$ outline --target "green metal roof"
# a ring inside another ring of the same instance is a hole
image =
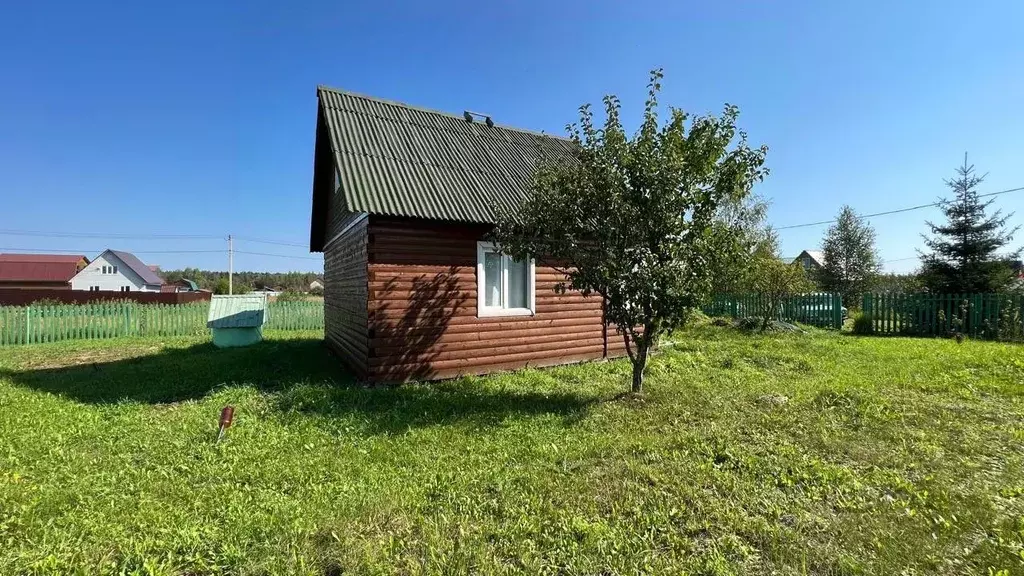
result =
[[[319,87],[320,117],[325,123],[339,178],[345,207],[352,212],[493,224],[502,208],[513,208],[525,198],[537,163],[543,158],[558,160],[571,158],[573,144],[566,139],[495,125],[490,127],[479,119],[469,122],[463,117],[327,88]]]
[[[214,295],[211,300],[207,326],[211,328],[250,328],[262,326],[266,321],[266,296],[262,294],[247,294],[243,295]]]

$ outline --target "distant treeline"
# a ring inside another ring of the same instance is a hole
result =
[[[315,280],[323,282],[322,275],[310,272],[293,272],[279,273],[257,272],[234,272],[233,281],[236,292],[241,292],[256,289],[268,288],[280,290],[304,292],[309,291],[309,284]],[[172,283],[184,278],[196,282],[201,289],[217,291],[218,283],[226,283],[228,276],[227,271],[210,271],[193,268],[187,268],[180,270],[161,270],[160,274],[166,282]]]

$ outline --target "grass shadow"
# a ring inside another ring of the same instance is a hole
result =
[[[495,389],[473,380],[455,380],[424,384],[404,384],[385,387],[350,387],[298,386],[285,390],[277,396],[276,406],[284,418],[315,416],[329,420],[335,418],[349,425],[349,417],[354,416],[360,421],[358,425],[371,433],[401,433],[413,428],[440,425],[458,425],[474,427],[487,427],[499,425],[509,417],[524,416],[555,416],[568,426],[582,419],[603,398],[567,393],[546,393],[521,390]]]
[[[210,342],[183,348],[164,348],[155,353],[111,360],[94,362],[87,356],[75,357],[73,365],[0,371],[0,375],[26,387],[63,396],[80,402],[99,404],[133,401],[145,403],[166,403],[200,398],[219,388],[244,383],[260,390],[278,390],[298,382],[312,382],[350,384],[353,380],[324,349],[321,340],[310,339],[265,340],[249,347],[218,349]]]
[[[266,340],[250,347],[219,349],[208,343],[182,348],[163,349],[151,354],[100,362],[84,361],[68,366],[0,370],[0,376],[17,385],[91,404],[110,404],[126,401],[161,404],[202,398],[216,390],[237,385],[275,393],[275,405],[283,416],[361,417],[371,432],[405,431],[411,427],[464,422],[481,425],[497,424],[510,415],[551,414],[572,420],[582,416],[597,399],[582,394],[546,393],[489,386],[471,379],[430,384],[367,387],[360,384],[317,339]]]

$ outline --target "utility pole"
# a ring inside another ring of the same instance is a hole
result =
[[[233,294],[233,240],[232,235],[229,234],[228,239],[228,246],[229,268],[229,295]]]

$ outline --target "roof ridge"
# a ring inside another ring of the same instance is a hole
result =
[[[442,116],[453,118],[466,123],[464,116],[443,111],[420,106],[408,104],[403,102],[373,96],[353,91],[335,88],[321,84],[317,86],[318,96],[323,92],[331,92],[337,94],[345,95],[375,102]],[[569,138],[562,136],[558,136],[539,131],[500,124],[495,122],[492,127],[537,136],[541,136],[560,140],[569,141]],[[358,111],[351,111],[359,113]]]
[[[164,281],[140,259],[134,253],[126,251],[112,249],[108,248],[101,255],[109,251],[126,265],[148,285],[164,284]]]

